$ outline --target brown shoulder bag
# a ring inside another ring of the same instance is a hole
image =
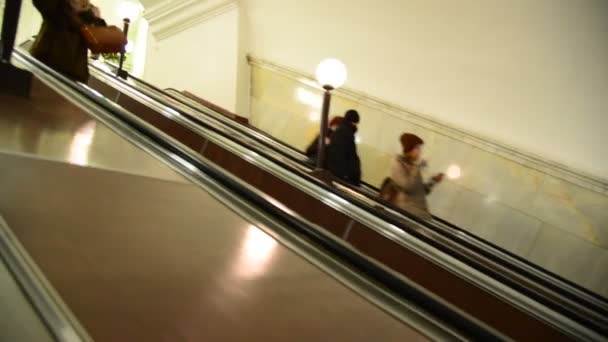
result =
[[[105,53],[117,53],[124,52],[127,44],[127,38],[123,32],[118,27],[114,26],[81,25],[80,29],[82,37],[83,37],[89,50],[94,54]]]

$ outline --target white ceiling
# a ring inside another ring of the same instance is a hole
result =
[[[140,2],[146,9],[164,0],[139,0]]]

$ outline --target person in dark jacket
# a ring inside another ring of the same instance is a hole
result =
[[[99,18],[99,10],[90,4],[88,0],[33,0],[34,5],[42,16],[43,22],[35,41],[30,51],[33,56],[45,64],[68,77],[84,83],[88,80],[87,47],[80,33],[80,26],[84,24],[91,24],[105,26],[105,22]]]
[[[360,118],[357,110],[348,110],[345,114],[343,121],[333,134],[327,150],[327,169],[331,172],[333,176],[352,185],[359,186],[361,182],[360,160],[356,150],[355,136]]]
[[[343,120],[343,117],[337,116],[333,117],[329,124],[329,127],[327,128],[325,146],[329,145],[333,132],[336,130]],[[318,151],[318,142],[320,137],[318,134],[316,137],[310,144],[306,150],[305,154],[312,160],[310,161],[316,162]]]

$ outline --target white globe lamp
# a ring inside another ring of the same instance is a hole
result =
[[[448,167],[446,171],[446,174],[449,179],[453,179],[453,180],[457,179],[461,177],[461,169],[458,165],[454,165],[454,164]]]
[[[320,62],[316,70],[316,77],[319,84],[324,88],[329,88],[328,90],[336,89],[342,86],[346,82],[347,78],[347,70],[345,65],[340,60],[332,58],[328,58]]]
[[[131,1],[124,1],[120,3],[119,7],[119,11],[120,15],[124,18],[129,18],[130,22],[135,22],[139,16],[142,10],[141,5]]]

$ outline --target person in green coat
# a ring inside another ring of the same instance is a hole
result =
[[[43,21],[42,25],[30,52],[34,57],[55,70],[74,80],[86,83],[88,79],[88,63],[87,46],[80,32],[80,26],[86,24],[105,25],[104,21],[99,18],[99,11],[86,0],[33,0],[34,5],[42,15]]]

